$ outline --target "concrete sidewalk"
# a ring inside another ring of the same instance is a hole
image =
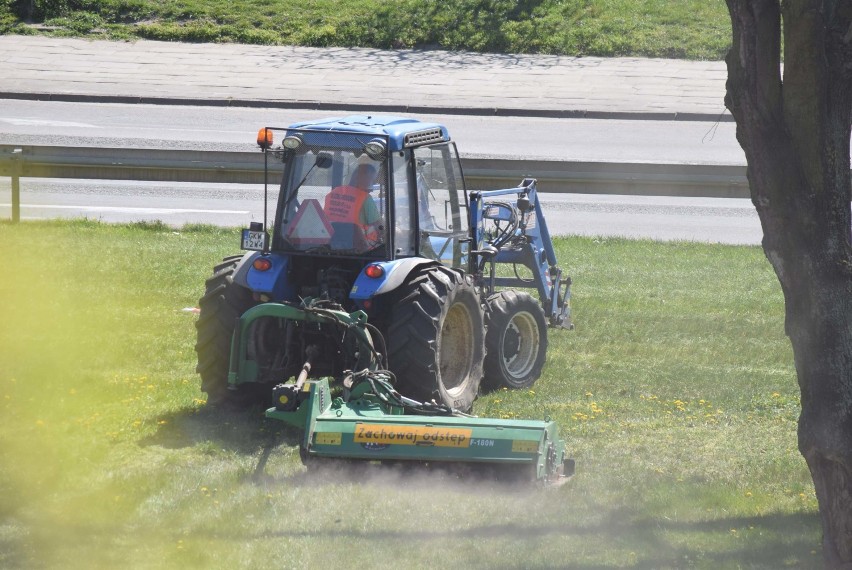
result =
[[[231,44],[194,44],[144,41],[114,42],[32,36],[0,36],[0,97],[49,100],[290,107],[337,110],[428,113],[677,120],[731,120],[723,105],[726,73],[725,63],[654,59],[481,54],[430,51],[252,46]]]

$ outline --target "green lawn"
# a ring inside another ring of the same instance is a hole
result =
[[[212,265],[235,250],[236,231],[203,228],[176,230],[156,225],[107,225],[81,222],[0,223],[0,418],[0,568],[428,568],[812,568],[820,565],[817,505],[806,467],[796,449],[797,389],[789,345],[783,334],[783,306],[778,284],[759,248],[585,238],[558,239],[558,257],[573,277],[575,331],[553,331],[545,374],[530,391],[485,394],[473,409],[482,416],[556,419],[577,465],[577,475],[564,486],[546,489],[500,486],[437,476],[355,475],[309,478],[298,459],[297,432],[263,419],[261,409],[222,415],[205,407],[194,370],[194,315],[181,309],[194,306]]]
[[[21,24],[29,17],[48,26],[48,33],[121,39],[142,38],[177,41],[372,47],[379,48],[431,48],[499,53],[537,53],[609,56],[643,56],[722,60],[731,40],[730,23],[725,3],[719,0],[512,0],[304,0],[282,3],[271,0],[34,0],[31,14],[29,0],[0,0],[0,33],[25,33],[35,31]]]

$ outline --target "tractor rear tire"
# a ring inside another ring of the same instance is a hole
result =
[[[197,333],[197,341],[195,349],[197,353],[197,364],[196,371],[201,375],[201,390],[208,395],[207,403],[213,405],[246,403],[245,394],[238,394],[228,389],[228,378],[231,341],[237,319],[250,308],[257,304],[252,295],[251,291],[235,283],[233,279],[237,265],[243,255],[227,256],[223,262],[215,267],[213,274],[206,282],[205,293],[199,301],[199,317],[196,323]]]
[[[484,365],[485,374],[484,383],[488,389],[497,389],[503,387],[514,389],[530,388],[540,376],[545,361],[548,343],[546,318],[540,304],[528,293],[507,290],[495,293],[486,300],[486,320],[487,328],[486,341],[487,355]]]
[[[442,266],[428,266],[414,271],[407,283],[400,287],[391,310],[386,340],[389,366],[396,377],[399,391],[404,395],[420,401],[436,401],[462,411],[468,411],[477,397],[482,376],[484,353],[484,317],[479,298],[470,278],[462,273]]]

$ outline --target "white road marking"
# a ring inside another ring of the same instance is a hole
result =
[[[251,213],[250,211],[240,210],[221,210],[199,209],[163,208],[127,207],[95,206],[72,205],[20,204],[21,209],[55,209],[78,210],[96,212],[155,214],[161,214],[165,215],[172,214],[200,213],[207,214],[237,214],[242,215]],[[11,207],[10,203],[0,204],[0,207]]]
[[[3,122],[18,126],[32,126],[55,127],[88,128],[100,129],[101,127],[93,124],[58,120],[46,119],[28,119],[20,118],[0,117],[0,122]]]

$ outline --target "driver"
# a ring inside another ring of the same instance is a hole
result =
[[[329,221],[355,224],[362,229],[366,240],[370,244],[376,244],[381,241],[381,234],[379,230],[381,215],[374,201],[369,192],[377,177],[379,167],[372,161],[363,156],[352,174],[349,184],[336,187],[325,197],[324,211]]]

